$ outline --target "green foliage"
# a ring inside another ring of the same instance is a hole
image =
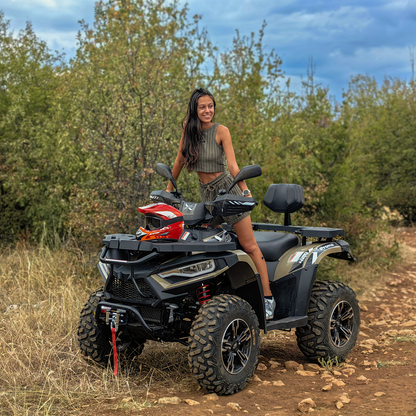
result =
[[[414,81],[407,83],[403,80],[386,78],[382,85],[378,85],[374,79],[368,76],[356,76],[351,80],[350,87],[345,96],[343,118],[349,125],[349,136],[354,148],[354,168],[360,179],[358,184],[363,201],[375,211],[382,206],[387,206],[392,209],[397,209],[406,220],[412,222],[416,220],[416,166],[414,162],[416,155],[416,137],[414,133],[416,128],[416,85]]]
[[[72,99],[71,113],[74,125],[78,126],[78,139],[88,156],[86,168],[90,177],[74,193],[71,201],[73,208],[69,223],[76,236],[92,234],[99,239],[108,230],[134,232],[140,223],[135,208],[147,199],[153,185],[154,169],[157,162],[171,164],[177,150],[181,133],[181,118],[183,114],[183,103],[194,84],[204,78],[199,68],[210,46],[204,33],[198,33],[197,16],[193,22],[186,21],[187,8],[179,8],[176,2],[167,4],[163,1],[150,1],[112,0],[96,4],[94,28],[90,29],[87,24],[82,23],[82,32],[78,35],[79,47],[76,58],[71,62],[70,84],[69,89]]]
[[[44,42],[38,39],[29,23],[15,37],[9,30],[9,22],[4,19],[4,15],[0,12],[0,193],[1,197],[0,204],[0,237],[9,241],[24,230],[30,229],[30,234],[39,239],[45,228],[62,230],[62,216],[67,208],[62,198],[70,186],[65,175],[66,156],[65,147],[59,137],[60,126],[56,111],[57,99],[57,92],[60,82],[59,78],[61,57],[52,55]]]
[[[323,358],[318,359],[319,364],[326,370],[329,371],[334,371],[334,369],[338,369],[339,368],[341,363],[338,361],[338,357],[333,358],[335,359],[330,358],[327,360],[326,360]]]
[[[265,22],[257,35],[243,36],[238,30],[230,50],[219,50],[211,45],[207,32],[198,28],[200,15],[190,19],[178,0],[108,0],[96,2],[94,26],[81,22],[76,56],[66,65],[37,38],[30,24],[16,36],[9,32],[9,22],[0,14],[0,238],[10,240],[19,234],[40,241],[47,236],[71,236],[76,245],[99,245],[103,234],[122,232],[133,233],[142,222],[135,208],[147,203],[150,190],[166,188],[166,180],[154,174],[154,167],[159,161],[172,166],[178,149],[182,122],[191,91],[196,87],[210,88],[217,100],[216,120],[230,129],[238,165],[260,164],[264,175],[249,181],[249,186],[257,200],[261,201],[270,183],[296,183],[304,186],[305,208],[291,216],[294,224],[345,228],[346,237],[358,259],[387,266],[398,250],[394,240],[384,243],[378,239],[383,224],[378,217],[383,206],[398,210],[408,221],[414,221],[416,213],[415,156],[415,83],[387,78],[381,86],[369,76],[353,77],[341,104],[331,100],[329,89],[314,82],[315,69],[311,58],[301,93],[290,91],[290,79],[284,79],[281,59],[274,51],[266,52],[264,42]],[[198,200],[198,177],[183,171],[178,184],[187,199]],[[282,223],[284,218],[260,204],[252,213],[253,221]]]

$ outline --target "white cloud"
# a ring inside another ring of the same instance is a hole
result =
[[[45,41],[49,46],[49,48],[54,50],[57,49],[59,50],[64,49],[68,51],[75,47],[75,42],[78,31],[77,30],[73,31],[67,31],[63,33],[58,31],[36,31],[36,35],[41,39]]]
[[[43,9],[46,13],[47,9],[50,12],[58,11],[60,14],[69,12],[72,15],[76,14],[77,11],[85,9],[86,5],[93,8],[94,6],[95,0],[31,0],[31,7],[25,7],[26,10],[33,9],[31,10],[39,9]]]
[[[32,5],[37,7],[56,8],[57,8],[58,5],[56,1],[52,0],[32,0]],[[65,0],[63,0],[62,3],[65,3]]]
[[[375,73],[376,71],[385,70],[393,67],[400,68],[401,71],[407,68],[410,70],[410,59],[408,47],[394,47],[378,46],[380,47],[366,48],[358,48],[352,56],[348,56],[338,53],[332,60],[333,67],[341,67],[349,71],[356,73]]]
[[[350,7],[340,7],[338,10],[309,13],[298,11],[288,15],[273,16],[275,23],[272,28],[266,31],[273,33],[266,35],[272,39],[278,40],[280,44],[289,44],[299,40],[304,40],[321,39],[325,36],[325,42],[332,38],[332,42],[343,42],[342,38],[335,38],[335,36],[341,36],[346,33],[357,33],[361,32],[366,28],[371,25],[373,19],[363,7],[354,8]]]
[[[397,0],[395,1],[389,1],[385,3],[382,7],[383,9],[388,10],[405,10],[410,2],[414,0]]]
[[[267,50],[273,49],[283,58],[283,69],[292,79],[293,88],[301,87],[300,74],[306,74],[309,56],[313,56],[317,67],[317,76],[321,77],[322,83],[338,89],[347,84],[350,73],[367,73],[379,77],[384,75],[401,76],[410,68],[408,47],[416,44],[414,29],[416,22],[416,0],[335,0],[324,2],[320,0],[212,0],[208,3],[197,0],[188,0],[189,18],[198,13],[203,16],[199,26],[207,28],[211,41],[222,50],[232,47],[232,40],[235,35],[235,29],[239,29],[240,35],[247,36],[261,29],[263,21],[267,21],[264,40]],[[31,21],[36,34],[47,43],[52,50],[66,50],[68,56],[74,55],[76,46],[76,34],[80,28],[78,21],[83,19],[93,25],[95,0],[21,0],[17,1],[3,0],[0,10],[4,11],[6,19],[11,20],[11,26],[14,31],[24,28],[26,20]],[[180,5],[184,6],[187,0],[180,0]]]

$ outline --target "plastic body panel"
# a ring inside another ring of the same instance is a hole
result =
[[[108,279],[106,288],[110,285],[115,272],[117,276],[117,282],[130,281],[130,287],[146,290],[153,295],[147,299],[122,300],[115,298],[106,290],[106,305],[127,305],[134,320],[128,329],[148,339],[161,339],[183,342],[165,328],[169,311],[165,305],[179,304],[193,291],[197,290],[200,285],[210,283],[215,287],[228,281],[229,293],[233,293],[250,302],[258,317],[260,328],[265,331],[275,329],[288,329],[306,324],[310,294],[319,262],[328,255],[349,260],[353,260],[348,243],[342,240],[334,241],[321,241],[303,244],[301,232],[319,234],[330,239],[334,234],[339,235],[339,229],[282,226],[286,229],[297,230],[296,235],[278,232],[266,233],[255,233],[269,246],[283,248],[273,259],[266,262],[272,292],[278,304],[273,322],[265,322],[264,301],[260,277],[252,260],[244,251],[238,249],[238,243],[234,235],[215,228],[186,228],[183,235],[184,239],[177,242],[158,242],[138,241],[135,236],[128,234],[118,234],[106,236],[103,241],[103,251],[100,257],[101,261],[110,265],[112,277]],[[177,277],[161,278],[158,273],[177,267],[182,267],[208,259],[214,259],[217,268],[210,273],[190,278]],[[153,308],[161,320],[159,324],[148,317]],[[269,224],[268,228],[275,231],[281,229],[280,225]],[[253,228],[262,229],[262,224],[253,224]],[[289,245],[278,243],[289,240]],[[229,241],[221,241],[227,236]]]

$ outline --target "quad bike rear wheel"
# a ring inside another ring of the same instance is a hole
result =
[[[109,327],[96,321],[94,314],[99,302],[105,299],[102,287],[92,293],[81,311],[77,334],[78,336],[78,342],[82,353],[86,358],[90,358],[100,365],[107,365],[113,349],[111,339],[111,333]],[[117,351],[121,358],[135,355],[136,356],[141,354],[143,350],[145,340],[139,342],[136,340],[127,341],[117,338]]]
[[[188,359],[193,375],[198,381],[201,387],[221,395],[227,395],[236,393],[242,390],[253,375],[258,363],[258,359],[260,344],[259,326],[257,317],[249,303],[237,296],[224,294],[215,297],[201,307],[190,332],[190,342]]]
[[[338,362],[344,361],[353,347],[355,346],[359,331],[360,321],[360,311],[354,290],[339,282],[331,281],[316,281],[312,290],[308,312],[308,321],[307,325],[296,329],[297,342],[300,349],[305,356],[313,360],[318,361],[338,360]]]

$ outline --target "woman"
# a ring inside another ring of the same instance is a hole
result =
[[[183,129],[178,154],[172,170],[175,181],[185,165],[189,171],[196,171],[199,177],[201,198],[203,202],[213,200],[218,193],[218,189],[227,189],[239,171],[229,131],[226,127],[212,122],[215,112],[215,99],[209,91],[201,88],[195,90],[192,94],[188,105],[187,114],[183,123]],[[217,225],[225,221],[230,225],[234,226],[238,239],[245,252],[251,257],[260,275],[265,299],[266,319],[273,319],[275,304],[270,287],[266,264],[254,236],[249,212],[241,214],[228,217],[215,218],[211,225]],[[232,194],[250,197],[251,194],[243,180],[231,190]],[[169,192],[173,190],[173,186],[170,181],[167,188]],[[226,169],[225,157],[227,161],[228,173]]]

